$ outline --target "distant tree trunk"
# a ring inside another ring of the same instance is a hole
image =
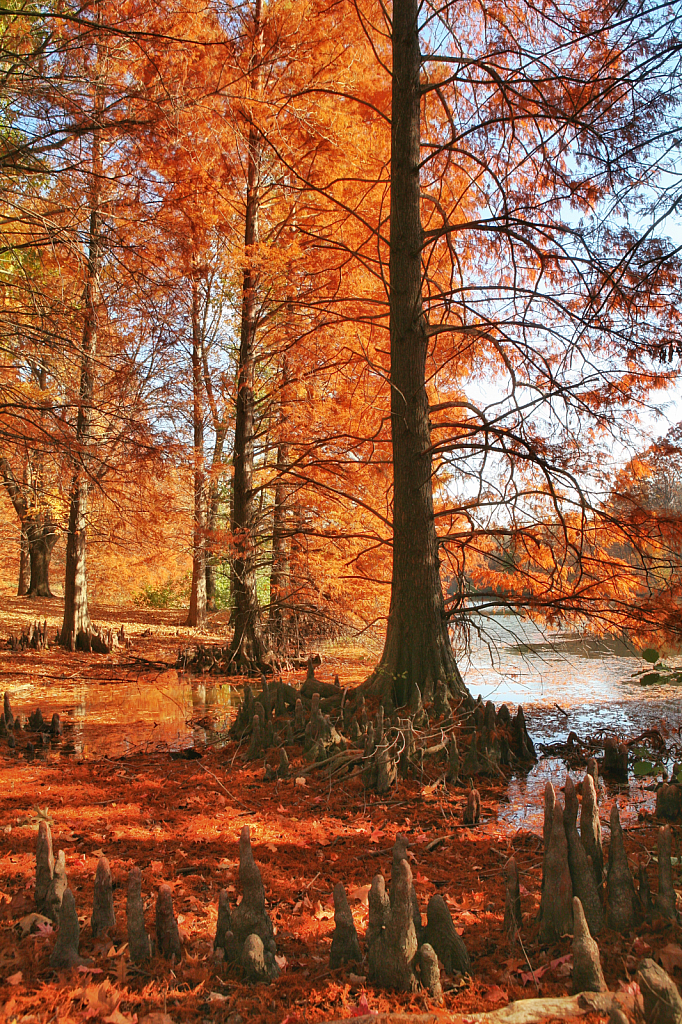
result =
[[[28,535],[24,525],[22,522],[20,533],[20,559],[19,574],[17,596],[24,596],[28,593],[30,582],[30,564]]]
[[[206,603],[208,611],[215,611],[217,594],[216,567],[214,560],[215,553],[214,549],[220,503],[220,488],[217,480],[211,479],[208,492],[206,532],[207,536],[206,565]],[[215,453],[213,463],[215,469],[217,462]]]
[[[49,584],[49,570],[52,552],[59,536],[48,514],[42,522],[28,524],[27,529],[30,566],[30,581],[28,597],[53,597]]]
[[[240,344],[237,383],[234,453],[234,499],[232,521],[234,552],[234,631],[231,647],[232,658],[239,663],[262,664],[266,651],[261,625],[256,585],[256,552],[253,533],[254,515],[253,487],[254,471],[254,439],[255,405],[254,400],[257,272],[255,261],[255,250],[258,240],[260,137],[257,127],[252,122],[248,138],[245,237],[246,264],[243,274]],[[254,94],[259,90],[259,61],[262,44],[261,0],[256,0],[254,15],[254,31],[253,84]]]
[[[433,513],[431,444],[425,374],[428,334],[422,303],[422,287],[420,199],[420,55],[418,25],[419,0],[394,0],[392,31],[393,56],[390,233],[389,273],[390,277],[391,419],[394,487],[393,510],[393,561],[391,595],[386,639],[381,661],[366,684],[371,691],[391,696],[397,706],[406,705],[418,686],[423,693],[441,679],[457,694],[468,694],[456,664],[447,627],[439,568],[438,542]]]
[[[189,612],[186,625],[200,627],[205,623],[207,606],[206,541],[206,479],[204,459],[204,415],[201,330],[199,310],[199,298],[198,281],[193,274],[192,281],[192,348],[191,353],[193,384],[193,443],[194,465],[193,479],[194,489],[192,564],[192,579]]]
[[[21,522],[21,549],[19,591],[18,596],[39,597],[53,597],[49,585],[49,568],[52,551],[56,543],[58,536],[49,511],[41,511],[30,504],[28,484],[19,484],[7,459],[3,457],[0,460],[0,470],[5,488]]]
[[[289,514],[287,503],[289,487],[285,480],[285,472],[288,466],[289,455],[288,446],[284,437],[287,417],[286,408],[287,395],[286,391],[289,380],[287,359],[285,354],[282,363],[282,378],[280,394],[280,440],[277,451],[277,471],[274,500],[272,546],[272,559],[270,587],[269,633],[273,647],[281,651],[286,648],[285,604],[289,581],[290,567],[290,538],[286,527]]]
[[[64,616],[59,640],[63,646],[70,646],[72,636],[76,638],[90,627],[88,607],[86,572],[86,543],[89,484],[88,468],[92,438],[93,395],[96,367],[95,363],[100,295],[100,275],[102,255],[100,199],[103,167],[101,133],[97,126],[100,119],[103,99],[99,80],[95,85],[94,124],[92,135],[92,175],[87,264],[83,296],[84,319],[80,352],[80,377],[79,400],[70,491],[64,591]]]

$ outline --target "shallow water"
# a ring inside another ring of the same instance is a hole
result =
[[[514,616],[491,616],[477,622],[480,632],[473,634],[468,658],[463,664],[465,680],[472,694],[513,706],[523,704],[530,735],[537,745],[564,741],[571,730],[583,739],[606,732],[632,737],[650,728],[659,728],[664,735],[679,736],[682,725],[682,688],[672,685],[641,687],[631,676],[642,671],[646,664],[622,643],[580,637],[575,634],[543,633],[533,624]],[[542,823],[542,794],[547,780],[556,786],[564,784],[566,769],[560,758],[542,758],[527,775],[512,779],[509,788],[510,805],[501,805],[498,817],[510,824],[540,832]],[[650,779],[636,780],[632,776],[628,786],[610,786],[610,794],[628,796],[622,805],[623,821],[636,817],[639,808],[652,808],[655,801]],[[670,665],[682,664],[681,657],[665,658]]]
[[[108,756],[113,757],[165,747],[176,750],[195,744],[200,745],[213,741],[225,732],[239,702],[240,692],[229,684],[199,679],[170,670],[162,673],[145,673],[133,679],[106,682],[31,678],[14,680],[9,687],[13,711],[28,716],[38,705],[48,723],[55,711],[59,713],[64,727],[63,742],[53,746],[50,755]]]
[[[631,679],[645,664],[624,645],[559,633],[543,634],[532,624],[513,616],[492,616],[478,619],[467,654],[459,657],[466,683],[472,693],[512,707],[523,704],[530,733],[536,745],[564,741],[571,730],[583,739],[602,730],[633,737],[648,728],[659,727],[670,737],[682,730],[682,689],[671,685],[643,688]],[[168,672],[146,672],[134,678],[95,680],[42,678],[39,674],[5,678],[15,713],[29,714],[39,705],[47,722],[56,710],[64,723],[64,740],[42,755],[52,759],[70,755],[114,757],[151,749],[174,749],[220,742],[238,705],[241,690],[227,683]],[[566,774],[561,759],[544,757],[528,774],[512,779],[509,788],[510,804],[500,806],[499,819],[514,827],[541,829],[542,792],[547,779],[561,786]],[[646,788],[651,782],[631,779],[629,789],[629,813],[636,813],[638,805],[652,806],[653,794]],[[682,657],[667,659],[672,664],[682,664]],[[323,664],[322,678],[328,675]]]

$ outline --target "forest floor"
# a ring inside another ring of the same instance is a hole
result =
[[[276,1024],[325,1021],[387,1011],[438,1012],[446,1019],[499,1008],[517,999],[571,993],[571,937],[549,947],[538,942],[534,923],[540,900],[542,837],[496,821],[497,808],[506,797],[504,784],[479,780],[484,824],[463,828],[464,787],[434,788],[415,778],[399,782],[386,800],[364,792],[360,779],[333,785],[313,773],[296,782],[303,760],[293,757],[290,781],[265,782],[262,764],[245,764],[233,744],[221,750],[206,749],[199,760],[175,760],[164,750],[118,758],[26,760],[27,738],[20,734],[15,752],[0,742],[0,1020],[21,1024],[99,1020],[108,1024],[132,1024],[154,1014],[146,1024],[260,1021]],[[391,848],[398,833],[408,837],[415,887],[423,910],[434,892],[443,895],[472,958],[474,978],[444,978],[445,1006],[438,1010],[428,996],[382,991],[366,981],[366,962],[331,972],[328,965],[333,919],[332,889],[341,880],[346,888],[363,949],[369,885],[378,872],[390,878]],[[125,616],[133,647],[105,656],[51,650],[12,653],[3,641],[26,624],[28,602],[8,601],[0,620],[0,689],[12,689],[12,679],[27,675],[82,676],[95,682],[100,671],[126,678],[145,662],[173,666],[179,648],[195,638],[178,625],[179,614],[132,610]],[[275,984],[251,986],[241,981],[239,969],[216,962],[213,953],[219,891],[226,887],[233,901],[238,897],[238,837],[248,823],[276,934],[281,974]],[[81,953],[93,966],[57,975],[48,966],[55,935],[46,929],[21,937],[21,921],[34,910],[36,824],[45,814],[50,817],[55,851],[65,849],[69,882],[81,920]],[[180,964],[157,958],[140,969],[129,960],[126,943],[125,908],[128,869],[140,866],[149,933],[153,934],[154,899],[161,882],[170,884],[184,948]],[[679,982],[682,977],[681,927],[663,923],[622,936],[607,930],[598,939],[608,988],[623,991],[642,956],[656,956]],[[95,868],[103,853],[112,867],[117,928],[108,940],[93,940],[90,925]],[[504,864],[513,853],[520,868],[523,917],[523,946],[510,944],[504,933]],[[627,852],[650,863],[652,889],[656,891],[656,823],[644,819],[625,830]],[[367,673],[364,661],[347,657],[323,661],[319,678],[355,682]],[[57,625],[56,601],[30,605],[31,617],[47,615]],[[607,826],[610,801],[602,792],[601,818]],[[95,619],[119,624],[122,616],[101,613]],[[674,852],[679,854],[681,829],[674,829]],[[289,681],[301,682],[304,674],[295,672]]]

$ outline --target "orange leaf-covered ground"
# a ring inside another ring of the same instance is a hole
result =
[[[298,785],[294,751],[291,781],[265,783],[262,764],[245,765],[233,747],[206,751],[199,761],[177,761],[162,750],[121,759],[29,761],[0,742],[0,1018],[16,1022],[101,1020],[111,1024],[126,1024],[153,1012],[165,1012],[175,1021],[319,1021],[350,1016],[363,1010],[425,1010],[431,999],[382,991],[365,982],[366,964],[331,972],[327,964],[333,927],[332,888],[340,879],[346,885],[361,941],[367,922],[367,889],[376,872],[390,876],[391,846],[398,832],[409,837],[415,886],[423,908],[434,891],[444,896],[465,939],[475,967],[474,981],[444,979],[446,1009],[458,1012],[497,1008],[511,1000],[537,995],[523,951],[510,946],[503,932],[504,864],[513,852],[521,869],[525,948],[542,995],[570,993],[570,937],[550,948],[536,943],[533,922],[539,903],[542,849],[540,836],[495,822],[496,807],[505,796],[503,786],[480,782],[485,824],[474,829],[460,827],[464,788],[426,789],[418,778],[402,782],[383,800],[364,792],[360,779],[332,783],[314,774]],[[244,823],[251,827],[254,852],[261,869],[284,970],[276,984],[252,987],[241,982],[239,971],[216,962],[211,954],[221,887],[237,898],[238,835]],[[52,816],[54,847],[66,851],[68,877],[81,919],[81,955],[92,958],[94,970],[56,976],[47,966],[55,936],[43,933],[20,936],[19,921],[33,910],[37,807]],[[156,959],[142,971],[130,963],[126,952],[125,903],[127,871],[133,864],[141,867],[148,926],[153,935],[154,898],[160,882],[170,883],[186,952],[180,965]],[[134,656],[170,662],[184,638],[158,616],[150,637],[139,636],[150,624],[130,624],[134,648],[105,658],[58,651],[1,654],[0,667],[6,680],[15,672],[94,673],[98,664],[124,677]],[[612,989],[623,983],[642,956],[661,954],[672,975],[682,978],[679,926],[646,927],[626,938],[607,931],[599,940],[606,977]],[[110,860],[118,929],[109,941],[93,941],[90,928],[94,874],[101,852]],[[631,855],[655,850],[655,826],[645,821],[625,833]],[[320,675],[343,669],[352,674],[352,665],[324,664]],[[652,889],[656,891],[655,863],[650,863]],[[604,800],[601,819],[608,820],[608,801]]]

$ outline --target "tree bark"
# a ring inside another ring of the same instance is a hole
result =
[[[194,492],[192,564],[192,579],[189,612],[186,625],[199,627],[205,624],[207,605],[206,570],[206,479],[204,459],[204,416],[201,327],[200,323],[198,283],[194,275],[192,281],[192,347],[191,354],[193,381],[193,444],[194,466],[193,478]]]
[[[419,0],[394,0],[392,35],[393,52],[389,284],[391,413],[394,492],[393,503],[393,561],[390,605],[385,646],[380,663],[366,685],[371,691],[390,696],[397,706],[408,704],[418,686],[422,693],[441,679],[457,694],[468,694],[455,661],[448,631],[439,568],[438,542],[433,513],[431,442],[425,374],[428,333],[422,302],[422,282],[420,200],[420,56],[418,22]]]
[[[17,596],[23,596],[27,595],[30,584],[30,568],[29,545],[28,537],[26,529],[22,521],[20,533],[20,559],[19,574]]]
[[[248,141],[245,231],[245,249],[246,263],[243,276],[240,343],[237,383],[236,415],[235,422],[232,532],[234,548],[233,579],[235,605],[233,618],[234,632],[230,650],[232,658],[238,663],[253,665],[262,664],[266,651],[261,625],[256,585],[256,547],[253,533],[254,517],[254,503],[253,499],[255,407],[254,403],[257,269],[255,252],[258,241],[260,134],[252,120]],[[262,46],[261,0],[256,0],[254,15],[254,49],[252,83],[253,92],[256,96],[260,88],[259,59]]]
[[[7,459],[3,457],[0,460],[0,472],[3,478],[3,483],[21,523],[21,551],[18,596],[39,597],[53,597],[49,585],[49,568],[52,551],[58,538],[49,510],[40,510],[36,502],[31,500],[28,483],[19,484]]]
[[[88,467],[91,460],[92,424],[98,320],[100,299],[100,275],[102,255],[100,198],[103,167],[101,134],[99,126],[103,100],[100,80],[95,82],[92,140],[92,172],[87,264],[83,295],[84,318],[80,352],[80,385],[70,493],[64,592],[64,615],[59,642],[64,646],[70,646],[72,637],[77,640],[79,633],[90,627],[87,593],[86,568],[86,538],[89,482]]]
[[[270,603],[268,627],[270,639],[273,647],[282,652],[286,649],[286,631],[285,606],[290,574],[290,540],[287,529],[289,514],[287,503],[289,488],[285,480],[285,473],[288,465],[289,451],[284,435],[287,419],[286,404],[289,379],[287,359],[285,354],[282,361],[282,379],[280,393],[280,439],[277,450],[277,460],[273,518],[272,551],[272,560],[270,584]]]
[[[59,536],[48,514],[42,521],[27,524],[28,549],[30,565],[30,582],[27,597],[41,597],[50,598],[54,596],[51,592],[49,584],[49,570],[52,552]]]

